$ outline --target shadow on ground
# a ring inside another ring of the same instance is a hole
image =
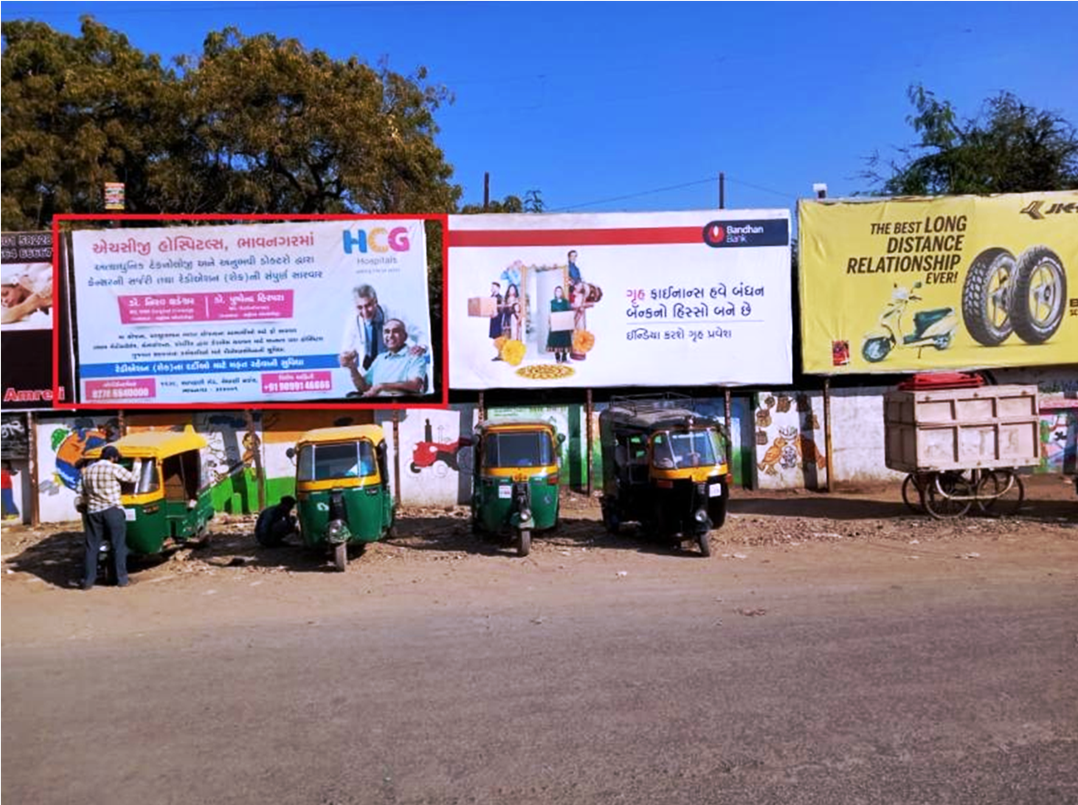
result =
[[[435,516],[401,517],[397,522],[391,544],[417,551],[455,552],[490,556],[517,556],[516,547],[512,535],[473,534],[469,519],[447,515]],[[682,549],[673,539],[660,539],[631,525],[626,526],[616,535],[608,533],[597,519],[562,515],[557,528],[532,533],[532,551],[541,551],[547,548],[583,548],[628,550],[665,555],[697,552],[695,547]]]

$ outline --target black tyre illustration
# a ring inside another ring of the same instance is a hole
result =
[[[882,336],[867,339],[864,343],[862,349],[862,354],[866,361],[874,363],[882,361],[889,353],[892,347],[892,343],[890,339]]]
[[[1029,344],[1041,344],[1051,338],[1058,329],[1064,316],[1067,296],[1066,274],[1060,258],[1051,250],[1042,246],[1035,246],[1025,250],[1017,259],[1015,270],[1016,277],[1011,303],[1011,316],[1016,334]]]
[[[1008,338],[1014,329],[1011,313],[1016,271],[1014,257],[1007,249],[993,248],[980,253],[969,267],[963,287],[962,302],[963,319],[967,330],[976,341],[985,346],[996,346]]]

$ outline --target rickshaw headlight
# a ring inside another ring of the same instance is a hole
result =
[[[339,538],[344,530],[344,524],[339,520],[331,520],[327,526],[327,537],[332,540]]]
[[[520,510],[519,515],[522,521],[526,521],[531,519],[532,514],[530,510],[525,507]]]
[[[702,524],[706,522],[708,518],[707,512],[703,509],[699,509],[694,513],[694,518],[697,522]]]

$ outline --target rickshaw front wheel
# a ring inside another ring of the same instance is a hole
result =
[[[519,531],[518,544],[518,555],[521,557],[526,557],[530,553],[531,539],[531,533],[529,529],[523,529]]]
[[[348,563],[347,544],[345,541],[334,546],[334,563],[337,570],[343,572],[347,570]]]
[[[709,557],[711,553],[710,547],[709,532],[705,532],[698,535],[696,540],[701,554],[704,557]]]

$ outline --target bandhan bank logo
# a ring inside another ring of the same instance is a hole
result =
[[[704,227],[703,236],[704,242],[711,246],[717,246],[723,243],[726,239],[726,227],[718,222],[711,222]]]
[[[354,249],[358,249],[359,254],[371,253],[404,252],[410,250],[410,243],[407,227],[396,227],[388,230],[383,227],[377,227],[369,230],[360,229],[353,232],[347,229],[342,232],[344,254],[352,254]]]

